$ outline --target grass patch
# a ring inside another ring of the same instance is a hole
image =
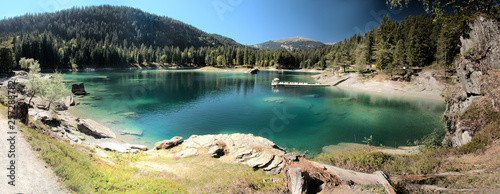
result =
[[[479,151],[484,151],[486,148],[492,141],[500,138],[500,113],[495,110],[489,102],[487,103],[475,102],[467,108],[460,116],[460,119],[464,120],[464,123],[471,126],[475,128],[476,134],[472,137],[471,141],[464,145],[463,145],[458,149],[459,153],[464,154],[473,153]]]
[[[178,182],[172,180],[164,174],[156,172],[147,171],[131,167],[128,158],[134,159],[134,157],[122,156],[124,159],[115,161],[115,165],[111,165],[93,156],[89,151],[84,148],[57,141],[43,134],[43,131],[32,129],[23,125],[18,125],[19,129],[23,131],[24,135],[35,151],[38,151],[40,158],[45,161],[64,182],[68,188],[78,193],[119,193],[123,192],[140,193],[181,193],[185,191]]]
[[[388,174],[423,174],[432,173],[436,171],[440,165],[441,153],[445,151],[425,150],[421,153],[412,155],[393,155],[380,152],[374,152],[360,151],[351,153],[331,154],[322,153],[313,160],[323,163],[329,164],[343,168],[370,173],[379,170],[381,170]]]
[[[175,159],[164,156],[176,151],[176,147],[172,150],[162,150],[155,153],[147,153],[139,160],[138,165],[143,165],[161,169],[166,172],[173,174],[183,180],[182,186],[187,189],[187,193],[253,193],[257,192],[270,193],[278,193],[282,192],[283,178],[281,174],[275,175],[267,175],[262,169],[255,169],[243,164],[234,163],[229,156],[223,156],[220,158],[213,158],[206,154],[190,157]]]

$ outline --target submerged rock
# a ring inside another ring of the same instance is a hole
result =
[[[103,126],[96,122],[90,119],[80,119],[77,125],[78,125],[78,130],[86,134],[91,135],[96,137],[107,138],[116,138],[116,135],[108,128],[104,126]]]
[[[120,114],[122,116],[129,119],[136,119],[140,116],[136,113],[134,112],[129,112]]]
[[[120,135],[128,135],[141,136],[143,135],[143,131],[142,130],[136,131],[138,130],[132,130],[128,129],[126,130],[120,131]]]
[[[264,102],[271,103],[281,104],[286,103],[286,99],[282,97],[267,97],[269,98],[265,98],[264,101]]]

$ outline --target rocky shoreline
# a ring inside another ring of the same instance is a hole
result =
[[[157,142],[155,148],[149,148],[143,145],[129,144],[117,139],[117,135],[110,129],[91,119],[78,118],[67,111],[70,107],[79,104],[74,100],[74,96],[70,95],[62,98],[49,110],[46,109],[45,102],[42,98],[34,97],[31,102],[31,107],[26,110],[33,126],[45,130],[53,137],[61,141],[65,141],[75,144],[83,144],[105,150],[123,153],[137,153],[141,151],[146,151],[150,153],[158,152],[158,150],[178,147],[177,153],[165,156],[172,158],[181,158],[203,154],[207,154],[214,158],[218,158],[224,155],[230,156],[235,162],[247,165],[251,167],[263,169],[271,174],[277,174],[281,172],[282,168],[282,162],[285,151],[270,140],[250,134],[233,134],[229,135],[225,134],[211,135],[193,135],[184,141],[182,137],[174,137],[171,139]],[[17,72],[15,76],[8,80],[16,80],[18,85],[17,89],[18,97],[16,100],[19,104],[28,104],[28,98],[25,94],[23,81],[27,80],[25,72]],[[83,84],[79,84],[77,88],[73,87],[73,92],[82,95],[86,94]],[[7,87],[5,84],[0,87],[0,93],[7,96]],[[136,134],[132,132],[122,131],[121,134]]]

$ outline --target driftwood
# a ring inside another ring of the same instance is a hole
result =
[[[340,185],[341,181],[338,176],[329,172],[325,169],[314,163],[307,160],[301,155],[293,154],[285,155],[283,160],[284,168],[284,176],[285,192],[290,193],[316,193],[327,190],[333,190],[336,186]]]
[[[349,185],[355,184],[360,185],[371,185],[378,184],[383,185],[388,194],[396,194],[395,190],[391,185],[387,176],[382,171],[378,171],[372,174],[363,173],[339,168],[334,166],[317,163],[306,160],[302,155],[285,155],[283,163],[284,163],[284,176],[285,192],[292,193],[316,193],[320,192],[324,193],[335,192],[336,187],[343,183]]]
[[[293,194],[299,194],[303,192],[303,188],[304,180],[300,168],[291,167],[287,170],[287,175],[285,176],[290,178],[289,183],[290,192]]]
[[[365,173],[348,170],[329,165],[317,163],[316,164],[326,169],[330,172],[335,174],[341,178],[342,182],[349,183],[349,182],[360,185],[367,185],[380,184],[384,187],[387,192],[391,194],[396,193],[394,188],[391,185],[388,178],[387,177],[382,171],[378,171],[372,174]]]

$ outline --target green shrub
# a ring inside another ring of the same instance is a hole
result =
[[[471,140],[471,141],[464,145],[463,145],[458,149],[459,153],[464,154],[473,153],[479,150],[483,151],[487,148],[486,147],[491,141],[489,138],[483,135],[475,135]]]

